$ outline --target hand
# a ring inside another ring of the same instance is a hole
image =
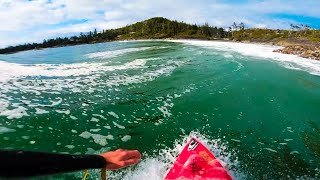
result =
[[[112,151],[101,154],[99,155],[101,156],[106,160],[107,164],[106,169],[110,170],[114,170],[119,169],[132,165],[137,164],[141,159],[141,155],[139,151],[135,150],[125,150],[119,149],[115,151]]]

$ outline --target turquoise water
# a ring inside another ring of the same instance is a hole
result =
[[[143,161],[137,166],[108,174],[111,179],[162,179],[185,142],[192,136],[196,136],[208,146],[220,160],[224,162],[235,179],[240,179],[319,178],[320,156],[320,110],[320,63],[291,56],[271,53],[276,47],[257,45],[217,42],[195,41],[134,41],[130,42],[116,42],[29,51],[0,56],[0,144],[2,149],[18,149],[77,154],[98,153],[119,148],[128,149],[137,149],[144,154]],[[80,179],[82,173],[56,175],[50,178]],[[88,178],[95,179],[100,176],[93,170]]]

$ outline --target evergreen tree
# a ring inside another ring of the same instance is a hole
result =
[[[10,53],[27,50],[61,46],[81,44],[90,43],[112,41],[118,39],[133,39],[156,38],[178,37],[193,38],[205,38],[209,39],[216,38],[224,38],[228,33],[222,28],[212,27],[207,23],[201,26],[195,24],[191,25],[183,22],[172,21],[168,19],[160,17],[156,17],[145,21],[140,22],[120,28],[116,29],[102,30],[102,33],[98,33],[96,28],[94,31],[90,31],[86,33],[82,32],[78,36],[64,37],[65,38],[58,37],[54,39],[49,39],[45,40],[41,43],[26,44],[8,47],[3,49],[0,49],[0,53]]]

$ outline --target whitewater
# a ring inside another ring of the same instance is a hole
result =
[[[215,41],[183,40],[149,40],[145,41],[131,41],[113,42],[37,50],[5,55],[0,55],[0,138],[1,148],[19,149],[76,154],[100,153],[118,148],[127,149],[137,149],[143,153],[143,160],[139,165],[115,172],[109,172],[108,177],[116,179],[162,179],[189,138],[195,136],[206,145],[230,172],[235,179],[242,179],[319,178],[319,164],[317,160],[317,142],[320,135],[316,133],[320,126],[318,106],[320,102],[320,62],[303,58],[272,52],[282,47],[268,45]],[[82,177],[82,171],[77,173],[53,176],[57,178],[78,179]],[[89,176],[92,180],[99,178],[99,170],[93,170]]]

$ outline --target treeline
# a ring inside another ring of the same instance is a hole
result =
[[[319,43],[320,41],[320,30],[311,29],[311,27],[305,24],[301,24],[297,25],[293,24],[290,25],[290,30],[271,29],[261,28],[252,28],[246,29],[244,23],[236,24],[238,23],[233,23],[233,25],[229,27],[230,40],[239,41],[263,42],[274,42],[276,43],[280,41],[295,41],[299,42],[303,41],[313,43],[311,42]]]
[[[118,29],[119,33],[122,34],[121,38],[127,38],[131,39],[140,38],[168,38],[172,37],[179,38],[205,38],[209,39],[222,38],[228,37],[228,32],[221,28],[209,26],[208,22],[201,26],[194,24],[193,25],[182,22],[172,21],[165,18],[157,17],[159,18],[154,18],[128,26]]]
[[[14,46],[10,46],[6,48],[0,50],[0,54],[12,53],[20,51],[53,47],[57,47],[73,45],[93,43],[112,41],[116,40],[131,39],[150,39],[155,38],[159,39],[164,38],[191,38],[210,39],[225,38],[229,36],[229,32],[224,30],[223,28],[213,27],[207,23],[201,26],[188,24],[183,22],[172,21],[168,19],[160,17],[156,17],[145,21],[140,22],[120,28],[116,29],[104,30],[98,33],[96,29],[92,32],[82,33],[78,36],[66,37],[62,38],[58,37],[59,38],[45,40],[41,43],[31,43],[20,45]]]

